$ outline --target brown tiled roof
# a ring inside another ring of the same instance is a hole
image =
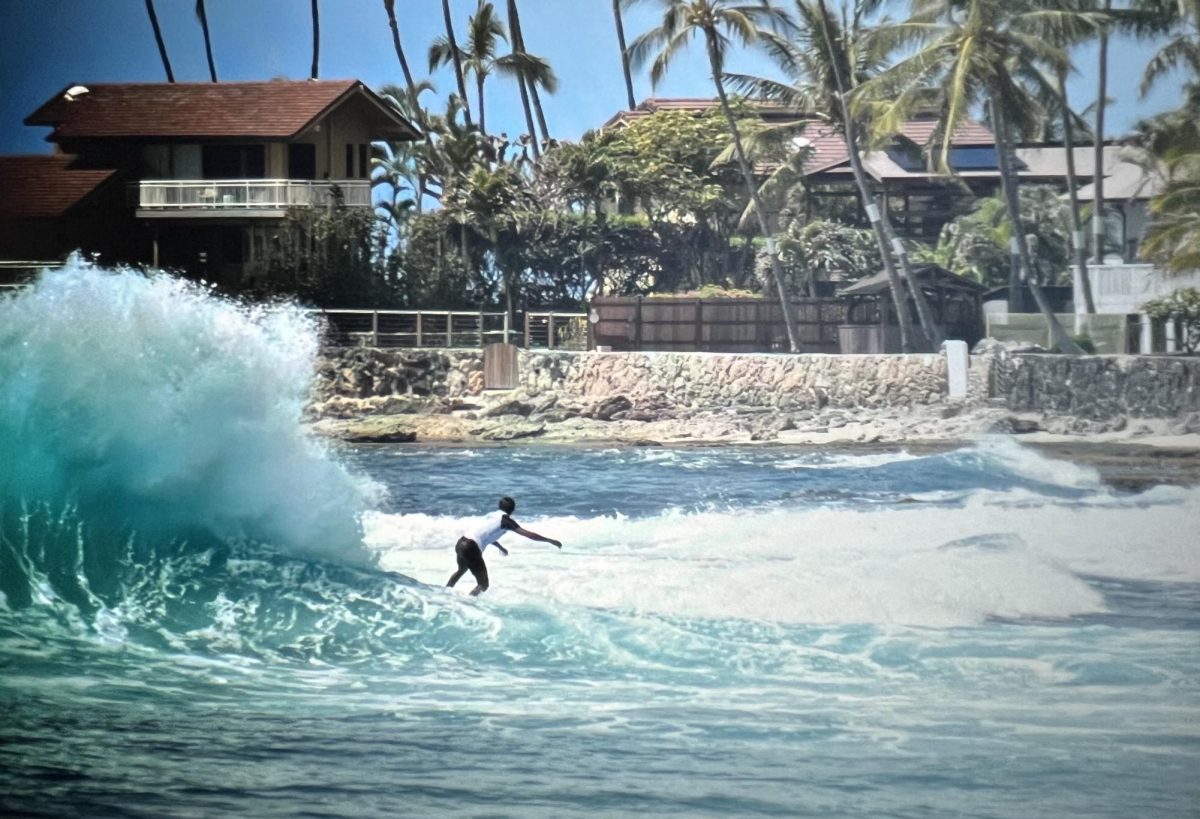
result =
[[[995,137],[985,125],[972,120],[967,120],[960,124],[953,137],[952,142],[956,146],[979,145],[995,145]],[[920,146],[925,146],[930,140],[938,126],[938,120],[933,118],[920,118],[906,122],[901,126],[900,133]]]
[[[379,99],[358,80],[331,81],[290,81],[211,83],[89,84],[85,93],[68,98],[67,89],[50,99],[24,121],[27,125],[53,125],[52,141],[82,138],[216,138],[223,137],[290,138],[306,128],[314,119],[359,88],[378,103]],[[381,104],[402,128],[409,125]]]
[[[68,155],[45,156],[0,156],[0,218],[37,218],[58,217],[85,198],[114,175],[113,169],[89,170],[77,170],[70,167],[75,158]]]

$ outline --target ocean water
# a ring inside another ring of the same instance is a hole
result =
[[[0,813],[36,816],[625,816],[1066,817],[1197,816],[1200,779],[1200,489],[1162,486],[1135,493],[1112,490],[1090,468],[1046,458],[1003,437],[940,453],[742,449],[557,447],[441,448],[406,445],[343,449],[311,438],[301,423],[317,329],[294,308],[245,308],[175,280],[75,266],[0,304]],[[464,519],[490,511],[501,494],[516,496],[521,525],[564,541],[564,549],[508,536],[509,557],[487,550],[493,588],[478,600],[444,586]]]

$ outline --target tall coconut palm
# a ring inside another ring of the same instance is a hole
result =
[[[557,81],[547,61],[529,54],[523,37],[517,0],[506,0],[509,18],[509,25],[512,35],[513,55],[521,55],[519,62],[519,73],[528,88],[530,98],[541,130],[542,140],[549,143],[550,135],[540,97],[539,87],[545,88],[551,94],[556,93]]]
[[[461,102],[460,106],[465,118],[465,122],[468,127],[473,125],[469,101],[467,93],[461,55],[454,32],[452,17],[449,0],[442,0],[442,5],[446,38],[452,63],[453,63],[457,87]]]
[[[1092,225],[1094,261],[1098,264],[1103,264],[1105,256],[1105,217],[1104,180],[1105,163],[1104,156],[1105,112],[1107,100],[1107,86],[1109,29],[1107,25],[1101,25],[1099,32],[1097,79],[1098,94],[1095,106],[1094,147],[1094,174],[1093,178],[1094,200]],[[1111,10],[1111,0],[1104,0],[1103,7],[1105,14]]]
[[[542,140],[548,142],[550,138],[538,91],[539,86],[553,94],[557,89],[557,78],[546,59],[528,53],[520,30],[519,14],[515,0],[507,0],[513,49],[511,53],[497,60],[497,69],[504,74],[515,78],[518,82],[532,149],[535,157],[540,157],[539,141],[533,118],[535,112],[542,131]]]
[[[165,71],[169,83],[174,83],[175,80],[154,6],[153,0],[145,0],[146,10],[152,26],[156,42]]]
[[[892,37],[916,46],[909,54],[876,78],[863,85],[867,99],[876,100],[880,131],[890,131],[928,101],[930,86],[935,87],[941,107],[940,142],[935,160],[942,171],[950,172],[949,156],[953,135],[975,106],[986,103],[993,127],[1003,192],[1013,230],[1013,278],[1010,284],[1010,309],[1014,309],[1021,279],[1027,283],[1047,324],[1056,347],[1064,352],[1083,352],[1056,318],[1040,286],[1019,212],[1019,183],[1014,164],[1014,137],[1031,129],[1042,114],[1040,105],[1023,83],[1039,84],[1043,68],[1067,62],[1066,52],[1036,34],[1047,17],[1074,15],[1071,11],[1047,10],[1031,0],[915,0],[910,19],[891,28]]]
[[[1140,92],[1144,97],[1154,84],[1164,76],[1178,69],[1190,70],[1192,77],[1200,76],[1200,0],[1141,0],[1134,4],[1150,14],[1154,29],[1166,31],[1173,36],[1155,54],[1148,63],[1141,82]]]
[[[628,110],[636,108],[636,102],[633,87],[632,76],[628,54],[621,10],[623,0],[612,0],[613,13],[620,51],[621,61],[627,96]]]
[[[395,0],[382,0],[387,15],[392,36],[395,51],[403,73],[408,93],[414,99],[418,93],[416,85],[405,54],[395,13]]]
[[[446,38],[437,38],[431,46],[429,53],[429,66],[431,71],[441,66],[451,63],[461,64],[464,72],[474,78],[477,96],[477,111],[480,131],[486,134],[486,109],[484,91],[486,79],[493,71],[497,57],[498,41],[508,39],[507,29],[496,14],[494,5],[488,0],[478,0],[476,11],[468,20],[466,48],[455,53],[451,42]]]
[[[765,0],[756,3],[737,3],[733,0],[651,0],[662,8],[663,16],[659,25],[636,38],[629,48],[630,65],[641,67],[653,56],[650,73],[652,87],[657,87],[674,58],[698,35],[702,37],[719,103],[731,133],[739,167],[765,240],[791,352],[800,351],[800,339],[775,240],[771,216],[764,207],[742,143],[741,134],[730,104],[723,77],[726,60],[735,40],[744,45],[758,44],[767,30],[781,26],[787,17]]]
[[[218,80],[212,51],[210,34],[204,0],[196,0],[195,12],[202,29],[205,45],[205,49],[211,80],[215,84]]]
[[[943,338],[920,287],[913,276],[904,244],[894,239],[886,209],[879,207],[871,182],[863,168],[860,152],[866,147],[868,134],[862,106],[852,109],[849,98],[861,83],[882,71],[884,54],[877,31],[865,25],[869,4],[863,0],[854,3],[847,17],[839,21],[822,0],[795,0],[797,26],[789,37],[769,36],[767,48],[792,84],[733,74],[731,80],[743,88],[836,126],[843,136],[856,187],[874,233],[896,309],[902,349],[907,352],[915,349],[908,306],[909,296],[913,299],[925,338],[925,349],[938,347]],[[907,292],[901,281],[901,273],[907,281]]]
[[[311,0],[311,10],[313,37],[312,59],[310,75],[310,79],[317,79],[319,75],[320,30],[318,0]]]

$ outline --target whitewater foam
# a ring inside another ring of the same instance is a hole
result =
[[[55,509],[77,504],[88,524],[132,529],[145,538],[186,538],[198,530],[222,539],[257,539],[306,556],[361,561],[359,513],[372,502],[370,484],[349,474],[302,425],[302,414],[312,379],[319,335],[313,321],[294,306],[252,307],[214,296],[207,288],[167,276],[104,270],[75,259],[62,270],[49,272],[15,297],[0,300],[0,448],[6,459],[0,477],[0,505],[44,503]]]

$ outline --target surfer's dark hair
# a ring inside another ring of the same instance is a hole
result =
[[[507,514],[511,514],[515,509],[516,504],[513,498],[504,495],[499,501],[498,508]]]

